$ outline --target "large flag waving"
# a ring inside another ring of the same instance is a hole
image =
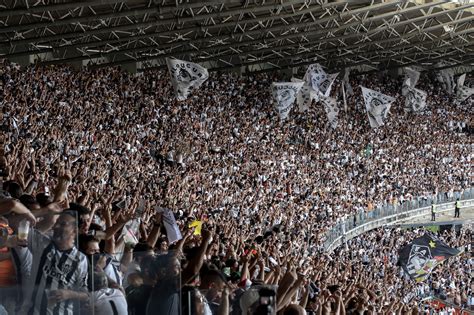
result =
[[[305,82],[312,87],[312,88],[316,93],[321,92],[324,96],[329,96],[332,85],[334,81],[338,74],[339,73],[330,74],[326,74],[326,73],[319,64],[311,64],[308,68],[305,74],[304,79]]]
[[[166,58],[167,65],[170,73],[172,85],[173,85],[177,99],[181,101],[187,98],[192,89],[197,88],[204,82],[208,79],[209,75],[207,69],[195,63],[190,62],[181,60],[175,59]]]
[[[457,87],[461,87],[464,86],[465,78],[466,78],[466,74],[465,73],[463,74],[462,75],[458,77],[457,83]]]
[[[405,74],[406,75],[402,85],[402,95],[405,96],[410,92],[409,88],[414,88],[419,79],[420,74],[421,73],[417,71],[407,67],[408,68],[404,68]]]
[[[361,86],[362,91],[369,120],[370,125],[373,129],[384,125],[384,121],[386,118],[390,109],[391,104],[395,101],[395,98],[367,88]]]
[[[455,85],[454,80],[454,73],[452,69],[448,68],[440,70],[439,70],[436,75],[437,80],[442,84],[444,88],[447,93],[452,94],[454,90]],[[438,63],[437,66],[445,66],[445,64],[443,63]]]
[[[403,81],[402,88],[402,94],[403,96],[407,96],[408,93],[410,88],[411,88],[411,83],[409,82],[411,82],[409,78],[407,78]]]
[[[304,82],[277,82],[279,83],[274,82],[272,85],[272,92],[276,102],[275,108],[279,116],[283,120],[287,118],[291,109],[292,108],[298,93],[303,86]]]
[[[466,74],[462,74],[458,79],[457,82],[456,99],[456,103],[459,104],[463,102],[467,99],[472,95],[474,94],[474,88],[472,88],[465,86],[464,85]]]
[[[328,97],[330,96],[331,88],[335,80],[339,73],[332,73],[334,74],[330,74],[326,75],[326,77],[321,83],[319,87],[319,91]]]
[[[338,117],[339,109],[337,105],[336,99],[322,95],[320,95],[320,99],[324,106],[325,111],[329,122],[332,128],[334,129],[337,127],[338,121]]]
[[[308,85],[304,84],[298,93],[297,96],[298,111],[303,112],[308,111],[313,100],[318,100],[317,95],[317,93]],[[291,78],[291,82],[304,82],[303,80],[295,78]]]
[[[348,97],[353,95],[353,90],[351,85],[350,84],[349,76],[350,72],[350,70],[349,68],[345,68],[345,70],[343,80],[343,84],[345,88]]]
[[[325,72],[319,64],[312,64],[308,67],[304,77],[304,81],[308,83],[315,91],[319,91],[319,87],[321,83],[326,77],[327,76]]]
[[[405,68],[404,68],[406,76],[409,80],[409,86],[413,88],[415,87],[418,81],[420,76],[420,72],[417,71],[407,67]]]
[[[415,112],[423,110],[426,106],[426,103],[427,93],[421,90],[415,88],[409,87],[407,89],[408,91],[406,95],[405,102],[405,110],[407,111],[411,111]]]
[[[404,270],[409,274],[411,278],[419,282],[425,280],[437,265],[447,259],[460,253],[460,251],[454,248],[448,246],[435,237],[428,234],[426,234],[421,237],[415,239],[409,244],[402,248],[399,252],[399,262]]]

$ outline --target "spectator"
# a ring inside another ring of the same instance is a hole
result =
[[[92,292],[91,305],[93,305],[92,313],[99,315],[107,315],[111,314],[124,315],[128,314],[127,303],[125,297],[121,291],[117,289],[109,288],[108,285],[107,275],[102,272],[94,272],[93,276],[88,279],[94,279],[89,281],[89,286]]]

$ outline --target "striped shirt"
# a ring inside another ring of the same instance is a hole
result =
[[[94,311],[93,314],[100,315],[128,315],[127,302],[124,295],[120,290],[108,288],[106,288],[92,293],[92,306]]]
[[[121,271],[120,270],[120,262],[119,262],[115,259],[109,255],[107,255],[106,263],[104,268],[103,269],[104,272],[107,276],[109,278],[119,285],[120,286],[122,286],[123,282],[123,275]]]
[[[26,314],[31,315],[45,314],[52,315],[73,315],[74,304],[72,300],[68,300],[53,304],[48,304],[48,295],[51,291],[63,289],[78,291],[87,292],[87,286],[88,264],[86,256],[79,252],[75,247],[66,251],[60,251],[48,237],[33,228],[28,235],[28,246],[31,252],[33,259],[31,274],[28,280],[28,284],[25,301],[23,308]]]

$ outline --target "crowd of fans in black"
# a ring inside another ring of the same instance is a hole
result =
[[[279,78],[266,74],[239,77],[229,74],[214,74],[184,102],[175,101],[167,73],[154,69],[134,76],[115,68],[76,71],[65,66],[32,66],[22,69],[4,60],[0,68],[0,120],[2,124],[0,161],[3,183],[0,199],[0,226],[7,235],[0,247],[0,303],[9,314],[91,314],[267,314],[272,308],[283,314],[383,314],[420,314],[426,309],[420,298],[432,294],[442,294],[458,307],[472,307],[472,291],[470,247],[472,228],[442,235],[445,240],[466,250],[447,265],[439,267],[428,283],[412,283],[397,267],[397,250],[420,231],[379,230],[349,241],[333,254],[324,253],[325,230],[360,211],[367,212],[386,202],[394,204],[443,192],[459,192],[472,186],[471,169],[472,141],[461,128],[472,125],[472,106],[452,106],[452,98],[427,77],[421,79],[418,88],[428,91],[428,108],[422,113],[404,113],[400,79],[367,75],[351,78],[354,94],[348,97],[348,110],[340,112],[338,129],[332,130],[318,102],[307,113],[294,112],[287,121],[280,121],[272,108],[269,85]],[[397,97],[384,128],[370,129],[358,84]],[[183,239],[169,245],[163,208],[172,210]],[[28,220],[31,228],[26,239],[18,233]],[[138,229],[137,241],[131,241],[126,231]],[[332,94],[340,99],[339,85],[336,81]],[[188,227],[195,220],[199,226]]]

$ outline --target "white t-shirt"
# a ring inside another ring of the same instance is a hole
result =
[[[93,314],[100,315],[127,315],[127,311],[128,307],[125,297],[121,291],[116,289],[109,288],[105,288],[98,291],[94,291],[92,295],[92,306],[94,310]]]

